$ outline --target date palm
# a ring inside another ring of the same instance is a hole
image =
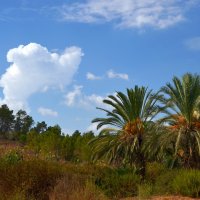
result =
[[[169,146],[173,149],[174,155],[174,160],[178,158],[182,161],[185,166],[190,167],[197,166],[200,161],[200,76],[187,73],[181,79],[174,77],[172,83],[167,83],[161,90],[165,93],[166,97],[164,102],[168,108],[166,111],[166,116],[161,120],[167,124],[165,133],[161,138],[161,145]]]
[[[117,92],[116,95],[110,95],[103,102],[111,109],[97,108],[105,112],[107,116],[104,118],[97,118],[92,121],[94,123],[98,123],[97,129],[103,128],[102,129],[98,137],[91,142],[92,146],[93,144],[94,159],[105,158],[112,163],[118,164],[127,163],[131,165],[138,162],[141,169],[142,176],[145,172],[145,157],[142,151],[142,147],[145,134],[153,130],[154,123],[152,122],[153,118],[157,115],[159,111],[159,107],[157,104],[158,99],[160,98],[160,94],[153,94],[151,89],[148,92],[148,88],[135,86],[134,89],[127,89],[127,93]]]

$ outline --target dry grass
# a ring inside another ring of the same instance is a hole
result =
[[[80,175],[68,175],[70,174],[66,175],[60,180],[51,193],[49,197],[50,200],[108,200],[108,199],[103,193],[103,192],[98,189],[91,181],[86,181],[83,176],[82,178]]]
[[[23,147],[24,146],[19,143],[20,142],[12,141],[8,140],[0,139],[0,157],[7,153],[8,151],[18,149]]]

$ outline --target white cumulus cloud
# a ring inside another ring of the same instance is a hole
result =
[[[52,111],[54,110],[47,108],[41,107],[39,108],[38,109],[38,113],[39,113],[43,116],[48,116],[57,117],[58,116],[58,112],[56,111]]]
[[[7,54],[7,61],[11,63],[4,74],[1,77],[0,81],[0,85],[3,89],[3,93],[4,97],[1,101],[1,103],[6,103],[10,108],[15,110],[28,108],[28,98],[33,94],[39,92],[43,92],[51,88],[61,88],[65,86],[70,84],[74,76],[78,69],[83,54],[80,48],[73,46],[65,49],[63,53],[59,54],[50,52],[47,48],[40,45],[36,43],[31,43],[27,45],[21,45],[16,48],[10,49]]]
[[[91,131],[97,135],[101,132],[102,129],[110,127],[107,125],[105,125],[100,128],[97,130],[97,127],[98,123],[91,123],[86,129],[87,132]]]
[[[72,106],[74,105],[77,98],[78,96],[79,98],[82,94],[81,89],[84,87],[82,86],[74,86],[74,90],[69,92],[65,95],[65,102],[67,106]]]
[[[160,29],[166,28],[178,23],[184,20],[185,18],[184,16],[186,11],[197,4],[200,0],[187,0],[189,1],[181,0],[88,0],[84,2],[77,2],[69,4],[65,4],[57,9],[65,21],[71,21],[87,23],[97,23],[114,22],[118,27],[127,28],[140,28],[146,26],[152,27]]]
[[[116,78],[125,79],[123,80],[128,80],[129,79],[128,74],[122,73],[117,73],[112,70],[109,70],[107,73],[108,78],[112,79]]]
[[[86,75],[86,78],[89,80],[100,80],[102,78],[99,76],[97,76],[92,73],[88,72]]]
[[[75,85],[73,90],[69,92],[64,96],[65,100],[65,104],[69,107],[77,106],[83,108],[90,108],[101,107],[105,107],[103,100],[107,97],[101,96],[96,94],[86,95],[82,92],[83,86],[79,85],[80,86]]]
[[[98,107],[104,107],[105,109],[105,103],[104,105],[103,101],[106,97],[101,96],[96,94],[88,95],[89,96],[82,94],[82,98],[80,100],[79,98],[79,103],[80,105],[86,107],[84,108],[88,108],[93,107],[93,108]]]

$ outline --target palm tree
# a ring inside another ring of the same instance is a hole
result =
[[[161,136],[160,145],[169,146],[171,145],[171,149],[173,149],[174,155],[174,161],[178,158],[183,162],[184,166],[188,167],[192,167],[197,166],[200,161],[200,76],[196,74],[194,75],[187,73],[180,79],[176,77],[173,78],[173,83],[168,83],[161,89],[167,96],[164,101],[165,105],[169,108],[165,112],[166,116],[160,121],[165,122],[167,131]]]
[[[159,93],[153,94],[152,90],[148,91],[148,88],[135,86],[135,89],[127,89],[127,95],[121,92],[117,92],[116,95],[111,95],[103,101],[111,109],[98,108],[106,113],[107,117],[103,118],[97,118],[92,121],[94,123],[98,123],[97,129],[103,128],[102,129],[98,137],[94,139],[91,143],[93,146],[93,150],[94,154],[93,159],[105,158],[111,163],[120,164],[124,163],[124,164],[128,163],[132,166],[134,163],[139,165],[141,169],[141,173],[144,177],[145,171],[145,156],[142,150],[142,147],[145,136],[145,134],[153,130],[152,128],[154,124],[152,121],[154,117],[158,114],[159,110],[159,105],[158,107],[157,102],[160,97]]]

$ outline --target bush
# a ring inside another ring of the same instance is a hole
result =
[[[96,175],[96,179],[95,181],[96,185],[100,187],[105,193],[107,195],[110,197],[118,197],[116,198],[124,197],[133,196],[137,195],[138,191],[138,185],[140,182],[140,177],[133,171],[128,169],[124,170],[118,169],[104,168],[100,173]]]
[[[82,188],[80,188],[76,190],[69,196],[69,200],[108,200],[108,199],[103,193],[94,183],[90,182],[86,182],[85,186]]]
[[[129,169],[117,169],[109,167],[93,165],[85,164],[81,164],[73,165],[69,163],[65,167],[65,175],[61,181],[59,181],[58,186],[55,187],[54,192],[56,192],[57,196],[60,194],[65,195],[65,198],[60,196],[56,199],[66,199],[72,193],[70,192],[77,189],[75,188],[80,188],[80,190],[86,189],[85,186],[87,182],[94,184],[97,190],[102,191],[106,196],[114,198],[119,198],[124,197],[133,196],[137,195],[138,191],[138,185],[140,182],[140,176],[135,173],[135,170]]]
[[[58,183],[55,187],[53,191],[50,195],[50,200],[106,200],[108,199],[98,187],[90,180],[87,181],[82,175],[66,174],[65,175]]]
[[[23,157],[20,151],[16,149],[12,149],[14,150],[11,150],[5,154],[2,158],[2,161],[3,159],[5,163],[9,164],[13,165],[11,164],[15,164],[23,160]]]
[[[154,184],[153,193],[157,195],[166,195],[173,194],[173,190],[172,189],[171,184],[177,173],[177,170],[174,169],[174,170],[169,169],[167,170],[161,174],[157,177],[155,182]]]
[[[153,185],[149,183],[144,183],[146,184],[142,184],[138,186],[138,197],[140,200],[143,199],[150,199],[150,198],[153,193]]]
[[[172,188],[175,193],[185,196],[198,197],[200,197],[200,171],[198,170],[180,170],[172,182]]]
[[[61,177],[62,173],[60,166],[54,163],[47,162],[40,160],[32,160],[19,162],[13,165],[1,159],[0,164],[0,193],[6,197],[5,199],[9,199],[12,196],[17,193],[24,193],[27,199],[31,199],[31,198],[39,200],[43,200],[48,199],[48,194],[50,190],[54,187],[57,182],[57,179]]]
[[[154,183],[159,176],[167,171],[169,169],[166,169],[164,165],[160,163],[154,162],[152,163],[148,163],[146,169],[146,179],[150,182]]]

